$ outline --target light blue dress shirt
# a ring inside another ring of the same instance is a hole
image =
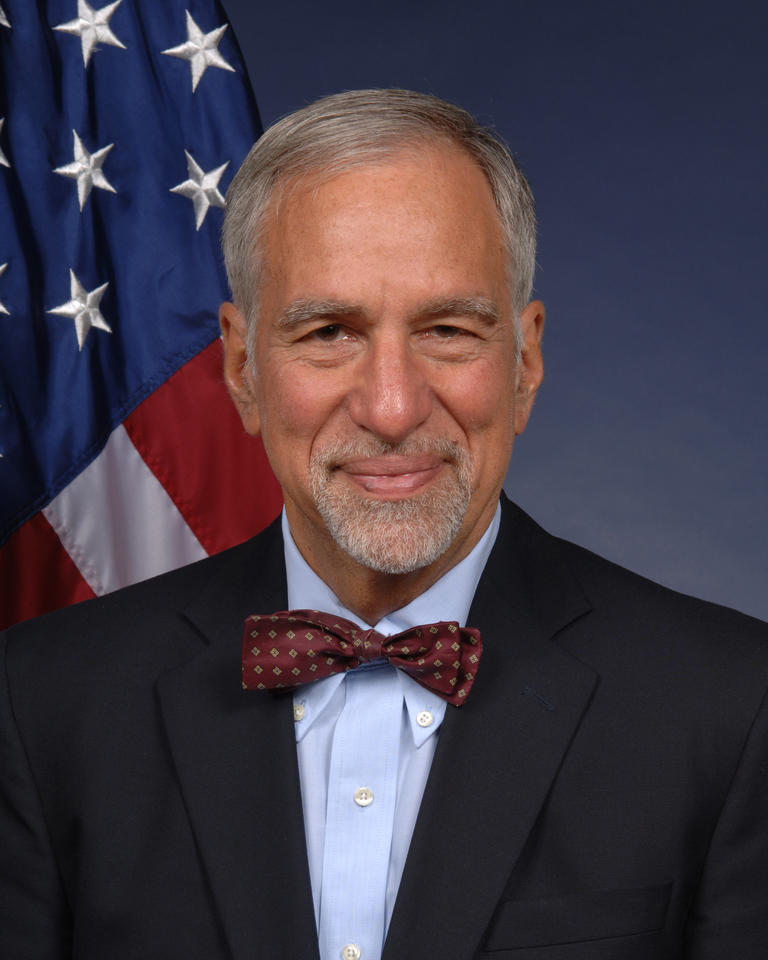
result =
[[[294,697],[294,717],[307,849],[321,960],[379,960],[447,703],[383,660],[297,688]],[[385,616],[374,628],[387,636],[419,624],[454,620],[465,626],[472,599],[499,529],[500,506],[491,524],[471,553],[424,593],[403,608]],[[369,626],[347,609],[306,563],[292,539],[284,512],[282,519],[289,609],[318,609],[351,620],[365,629]]]

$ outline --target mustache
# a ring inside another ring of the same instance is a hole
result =
[[[470,455],[458,442],[444,437],[409,438],[395,443],[391,443],[371,437],[352,440],[344,440],[338,439],[313,452],[311,459],[314,465],[330,472],[345,462],[351,460],[391,456],[400,456],[407,457],[428,454],[434,455],[454,465],[464,465],[468,463]]]

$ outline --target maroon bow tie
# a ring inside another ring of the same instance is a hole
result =
[[[242,656],[243,688],[260,690],[296,686],[351,670],[365,662],[383,658],[404,671],[420,684],[456,706],[464,702],[474,681],[482,650],[481,632],[472,628],[462,628],[455,622],[444,622],[414,627],[388,638],[372,629],[363,630],[351,621],[313,610],[295,610],[266,615],[252,615],[245,619]]]

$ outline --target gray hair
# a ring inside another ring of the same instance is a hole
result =
[[[281,119],[267,130],[251,149],[227,190],[222,245],[228,278],[235,304],[245,315],[248,325],[248,356],[252,358],[262,253],[259,248],[275,190],[310,174],[327,181],[354,166],[384,160],[405,148],[442,141],[458,145],[475,161],[488,180],[506,241],[511,301],[518,329],[520,312],[531,297],[535,264],[536,226],[533,197],[528,183],[508,148],[495,132],[481,125],[465,110],[428,94],[396,89],[374,89],[347,92],[325,97]]]

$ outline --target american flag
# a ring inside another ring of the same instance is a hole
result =
[[[118,0],[106,4],[75,0],[0,0],[0,576],[0,626],[137,581],[229,546],[260,530],[279,510],[280,494],[260,443],[246,436],[222,384],[216,308],[228,294],[218,243],[225,188],[259,131],[258,115],[238,47],[220,4],[214,0]]]

